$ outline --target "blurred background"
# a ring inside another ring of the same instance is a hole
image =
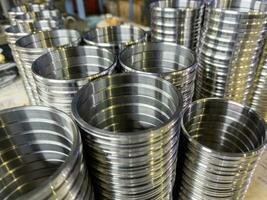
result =
[[[70,22],[70,26],[75,26],[79,29],[83,29],[84,30],[88,29],[102,26],[107,25],[115,25],[124,23],[129,22],[136,23],[143,26],[146,26],[150,23],[148,22],[149,16],[149,3],[155,0],[94,0],[54,0],[53,3],[57,9],[58,9],[66,15],[73,16],[76,20],[76,25],[71,24],[71,19]],[[5,0],[1,0],[1,8],[3,12],[1,12],[2,16],[1,17],[2,21],[4,16],[7,17],[8,11],[11,7],[18,6],[23,3],[28,1]],[[46,0],[37,0],[33,3],[41,3]],[[3,21],[0,22],[3,24]]]

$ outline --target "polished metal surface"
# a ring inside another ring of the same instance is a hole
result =
[[[19,15],[18,14],[15,18],[16,24],[21,24],[24,26],[28,26],[29,29],[32,29],[31,28],[36,21],[47,21],[51,23],[55,23],[56,21],[59,25],[61,22],[61,26],[63,29],[64,23],[63,18],[60,11],[58,10],[41,10],[43,11],[35,12],[29,12]]]
[[[123,74],[115,74],[94,80],[83,87],[74,98],[72,104],[72,115],[82,130],[82,135],[85,145],[87,159],[93,179],[97,199],[136,200],[168,200],[172,199],[172,188],[175,176],[178,143],[180,127],[180,120],[183,106],[182,97],[177,88],[167,81],[161,78],[152,75],[133,73],[127,73]]]
[[[17,53],[21,63],[23,69],[25,73],[26,81],[28,82],[33,95],[30,98],[32,105],[38,105],[40,104],[35,82],[33,78],[31,68],[33,62],[43,54],[56,49],[59,48],[72,46],[76,46],[80,43],[81,39],[80,35],[77,31],[73,30],[63,29],[58,29],[60,30],[55,30],[39,32],[28,35],[17,40],[15,44]]]
[[[5,30],[5,33],[7,37],[7,40],[12,50],[12,53],[17,64],[17,66],[21,75],[31,104],[36,104],[34,98],[35,98],[30,85],[23,66],[20,60],[19,55],[17,51],[15,43],[19,38],[35,32],[64,28],[64,23],[60,13],[58,10],[46,10],[52,8],[49,2],[42,4],[36,4],[26,3],[22,5],[12,8],[9,12],[9,19],[12,25]]]
[[[19,25],[13,26],[11,25],[5,29],[5,33],[7,40],[8,43],[11,49],[14,60],[16,62],[19,73],[23,80],[24,85],[26,90],[27,95],[29,99],[29,100],[33,99],[33,95],[25,74],[24,69],[22,66],[22,64],[19,58],[19,56],[16,50],[16,46],[15,44],[18,39],[27,35],[30,34],[28,30],[24,27]]]
[[[194,54],[191,50],[183,46],[180,46],[176,44],[163,42],[147,42],[145,43],[140,43],[130,46],[126,48],[120,53],[119,58],[120,64],[124,71],[133,72],[143,73],[155,75],[163,78],[169,81],[179,89],[181,90],[183,96],[184,106],[185,107],[192,102],[194,91],[194,86],[196,70],[196,62]]]
[[[1,154],[0,165],[0,199],[5,200],[12,200],[16,199],[21,200],[35,200],[56,199],[61,200],[65,199],[74,200],[78,199],[85,200],[93,200],[93,191],[91,181],[88,175],[88,171],[83,158],[82,148],[82,144],[79,131],[74,122],[69,116],[57,110],[46,107],[34,106],[29,107],[19,107],[0,111],[0,150]]]
[[[266,125],[264,120],[254,111],[250,108],[234,102],[223,99],[209,98],[193,102],[189,107],[185,109],[182,121],[182,131],[179,150],[182,153],[178,159],[178,166],[182,166],[179,176],[181,176],[179,199],[189,200],[198,199],[243,199],[250,183],[255,168],[265,148],[266,142]]]
[[[8,16],[11,25],[16,25],[16,21],[15,19],[17,15],[21,15],[27,12],[38,12],[42,10],[46,10],[50,8],[48,5],[44,4],[33,4],[29,3],[27,4],[26,4],[12,8],[10,9],[12,10],[8,11]]]
[[[55,7],[55,1],[57,0],[13,0],[17,6],[32,4],[39,4],[47,6],[50,9],[54,9]]]
[[[194,50],[195,50],[199,36],[204,8],[202,1],[194,1],[183,0],[179,1],[157,1],[150,4],[151,20],[151,36],[153,41],[157,41],[174,42],[178,44],[183,45]]]
[[[38,93],[41,104],[54,107],[70,114],[71,110],[71,103],[73,97],[79,89],[87,83],[95,79],[112,73],[117,65],[117,57],[111,52],[106,49],[93,46],[80,46],[76,47],[61,48],[57,50],[44,54],[33,62],[32,67],[33,77],[36,83]]]
[[[237,0],[233,1],[217,0],[213,0],[215,1],[210,1],[209,5],[216,8],[225,9],[231,8],[234,9],[236,11],[246,12],[250,10],[254,10],[265,11],[267,6],[266,2],[259,0]]]
[[[253,80],[255,77],[255,70],[257,65],[264,34],[266,32],[267,16],[266,10],[262,11],[261,5],[265,3],[263,2],[246,1],[246,3],[240,5],[245,7],[239,7],[235,5],[228,5],[231,7],[221,8],[221,4],[210,5],[205,10],[205,18],[200,41],[198,47],[198,68],[196,86],[196,99],[199,99],[207,97],[217,97],[230,99],[244,104],[248,104]],[[257,2],[258,8],[248,8]]]
[[[15,44],[18,39],[25,36],[29,35],[30,33],[42,31],[55,29],[62,28],[61,23],[54,21],[40,20],[42,21],[36,21],[32,23],[30,27],[22,25],[10,26],[5,29],[5,33],[7,40],[8,43],[12,51],[12,54],[19,70],[19,72],[22,77],[24,85],[25,85],[26,91],[30,101],[35,98],[33,98],[33,96],[32,91],[25,74],[24,69],[18,55]]]
[[[42,19],[46,19],[61,20],[62,19],[62,15],[60,11],[56,9],[54,10],[42,10],[38,12],[27,12],[21,15],[17,15],[15,19],[19,22],[21,20],[23,21],[32,19],[36,19],[38,20]]]
[[[86,44],[90,45],[99,46],[97,47],[107,48],[113,51],[114,53],[119,54],[120,50],[129,45],[144,41],[146,40],[146,32],[140,28],[136,26],[130,25],[119,25],[117,26],[109,26],[107,27],[94,29],[89,31],[85,33],[83,38]]]
[[[253,86],[250,99],[250,103],[249,105],[256,111],[263,116],[266,122],[267,120],[267,72],[267,38],[265,35],[265,41],[261,54],[259,63],[257,67],[255,79],[253,81]]]

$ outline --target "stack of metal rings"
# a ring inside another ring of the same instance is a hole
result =
[[[30,91],[28,91],[29,96],[31,104],[36,105],[40,104],[37,91],[35,82],[32,75],[32,69],[31,71],[32,64],[36,59],[46,52],[51,51],[60,47],[77,46],[81,41],[80,35],[77,31],[73,30],[63,29],[55,30],[34,33],[21,38],[16,41],[16,50],[18,54],[23,70],[24,70],[26,79],[25,80],[30,87]]]
[[[83,158],[82,144],[78,129],[72,119],[68,116],[60,111],[45,107],[40,107],[34,106],[32,107],[21,107],[0,111],[0,149],[1,155],[0,166],[1,176],[0,183],[1,187],[0,194],[0,199],[10,200],[17,199],[43,200],[53,198],[60,200],[67,199],[74,200],[78,199],[85,200],[93,200],[94,198],[91,181],[88,175],[88,171]]]
[[[58,27],[59,26],[63,28],[64,27],[64,23],[63,18],[60,11],[58,10],[41,10],[43,11],[35,12],[29,12],[19,15],[15,16],[16,24],[22,24],[23,26],[27,26],[28,29],[32,29],[31,28],[36,21],[47,21],[47,23],[49,23],[53,24],[58,23]]]
[[[118,55],[120,51],[128,45],[133,44],[147,40],[146,39],[146,32],[140,28],[132,25],[120,25],[116,26],[110,26],[102,28],[99,28],[91,30],[86,33],[85,32],[84,38],[83,38],[86,44],[110,49],[112,51],[117,55]]]
[[[54,23],[50,21],[46,21],[42,20],[43,21],[38,21],[34,22],[30,28],[27,25],[26,27],[22,25],[9,26],[9,27],[5,29],[5,33],[7,40],[8,43],[11,49],[13,57],[17,65],[17,67],[19,71],[19,73],[22,77],[24,85],[26,89],[27,94],[29,98],[30,99],[32,95],[30,85],[29,85],[25,74],[24,69],[20,61],[19,56],[17,52],[15,42],[20,38],[28,35],[33,32],[37,32],[42,31],[56,29],[61,28],[58,23]]]
[[[5,29],[5,33],[7,40],[8,43],[10,48],[11,48],[12,54],[15,61],[19,70],[20,75],[21,75],[24,81],[25,78],[25,74],[21,65],[18,54],[16,50],[16,46],[15,45],[16,41],[20,38],[28,35],[29,34],[28,30],[24,27],[20,25],[15,25],[17,26],[10,26]],[[25,86],[26,88],[26,85]]]
[[[47,19],[62,20],[62,15],[60,11],[56,9],[52,9],[54,10],[42,10],[38,12],[27,12],[20,15],[15,16],[16,22],[25,21],[23,20],[38,19]]]
[[[178,157],[178,165],[183,166],[181,178],[181,182],[179,195],[179,199],[187,200],[192,199],[243,199],[246,192],[259,159],[264,151],[266,143],[266,125],[264,120],[254,111],[250,108],[234,102],[223,99],[210,98],[199,100],[193,103],[185,110],[182,122],[182,131],[179,151],[183,156]]]
[[[33,76],[35,80],[41,105],[51,106],[70,114],[72,98],[80,88],[90,81],[95,79],[112,73],[117,63],[117,58],[112,52],[98,47],[91,46],[77,47],[62,48],[43,55],[33,62],[32,68]]]
[[[172,2],[164,1],[158,1],[151,3],[150,7],[151,19],[151,37],[153,41],[159,41],[174,42],[187,47],[193,50],[196,48],[201,27],[202,19],[204,8],[202,1],[194,0],[196,1],[181,0],[183,1],[170,1]]]
[[[207,97],[217,97],[230,99],[245,104],[248,102],[250,92],[255,74],[255,70],[257,65],[261,47],[262,47],[263,36],[266,31],[267,17],[266,7],[264,2],[252,1],[249,4],[247,1],[241,2],[237,6],[234,1],[225,7],[222,0],[213,5],[209,5],[206,9],[205,14],[204,26],[198,49],[198,63],[199,65],[197,75],[196,94],[196,98],[199,99]]]
[[[180,119],[182,112],[183,105],[181,93],[172,84],[165,80],[152,75],[133,73],[127,73],[123,74],[117,74],[98,79],[88,84],[81,89],[74,98],[72,104],[72,112],[73,116],[83,131],[82,134],[84,141],[88,163],[93,178],[96,195],[99,199],[134,200],[157,200],[162,199],[167,200],[172,199],[172,188],[174,183],[176,166],[178,142],[180,127]]]
[[[260,114],[263,116],[266,121],[267,121],[267,77],[266,79],[267,73],[267,36],[265,39],[265,43],[260,57],[260,61],[258,65],[255,80],[254,78],[253,90],[251,94],[251,101],[249,105]]]
[[[194,54],[191,50],[185,47],[170,43],[158,42],[160,43],[152,42],[148,42],[129,46],[122,51],[119,57],[120,63],[124,71],[126,71],[151,74],[159,76],[171,82],[176,87],[181,90],[183,96],[184,108],[192,102],[194,91],[194,86],[196,70],[196,62]]]
[[[15,4],[18,6],[28,4],[41,4],[46,6],[51,9],[53,9],[55,6],[55,0],[15,0]]]
[[[51,8],[48,5],[44,4],[33,4],[29,3],[29,4],[18,6],[10,9],[12,10],[8,11],[8,16],[11,25],[16,25],[16,16],[21,15],[27,12],[40,12],[42,10],[47,10]]]

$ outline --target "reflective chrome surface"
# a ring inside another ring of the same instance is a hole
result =
[[[58,10],[41,10],[43,11],[35,12],[29,12],[19,15],[18,14],[15,18],[16,24],[22,24],[23,26],[27,26],[28,29],[32,29],[34,23],[36,23],[36,21],[47,21],[51,23],[59,23],[62,29],[64,27],[64,23],[63,18],[60,11]]]
[[[266,125],[264,120],[254,111],[250,108],[234,102],[221,99],[211,98],[209,99],[203,99],[192,103],[189,107],[185,109],[184,115],[182,121],[182,131],[179,150],[182,153],[178,159],[178,166],[184,165],[181,174],[181,184],[180,188],[179,199],[243,199],[252,177],[255,168],[260,157],[264,151],[266,143]]]
[[[54,107],[63,111],[69,114],[71,111],[71,102],[73,97],[79,89],[87,83],[95,79],[112,73],[114,70],[117,63],[117,59],[115,55],[108,50],[92,46],[81,46],[77,47],[73,47],[63,48],[44,54],[33,62],[32,68],[33,76],[35,80],[40,101],[41,104]]]
[[[129,71],[134,72],[151,74],[159,76],[169,81],[179,89],[181,90],[183,96],[184,106],[186,106],[192,102],[192,98],[194,93],[194,87],[196,68],[196,62],[194,54],[191,50],[185,47],[170,43],[160,42],[147,42],[145,43],[139,43],[128,47],[123,50],[120,54],[119,58],[120,64],[125,71]]]
[[[114,53],[119,54],[120,50],[124,48],[125,46],[136,43],[141,42],[146,40],[146,32],[140,28],[136,26],[130,25],[120,25],[118,26],[110,26],[102,28],[99,28],[91,30],[86,33],[85,32],[84,38],[83,38],[86,44],[90,45],[94,45],[100,47],[107,48],[113,51]]]
[[[27,12],[21,15],[17,15],[15,19],[16,19],[17,22],[24,21],[32,19],[42,20],[43,19],[49,19],[58,20],[62,20],[62,16],[60,11],[56,9],[54,10],[42,10],[38,12]]]
[[[44,4],[35,4],[27,3],[29,4],[25,4],[17,7],[12,8],[8,13],[8,17],[10,21],[11,26],[12,25],[16,25],[16,21],[15,19],[17,15],[21,15],[27,12],[38,12],[42,10],[46,10],[50,8],[48,5]]]
[[[83,160],[82,148],[82,144],[78,129],[72,119],[62,112],[46,107],[40,107],[34,106],[32,107],[21,107],[0,111],[0,153],[0,173],[1,177],[0,182],[0,199],[5,200],[12,200],[17,199],[22,200],[26,199],[35,200],[56,199],[60,200],[67,199],[74,200],[78,199],[85,200],[93,200],[93,192],[90,178],[88,176],[88,171]]]
[[[204,7],[201,1],[194,1],[183,0],[179,1],[158,1],[151,3],[150,7],[151,17],[151,36],[153,41],[175,42],[179,44],[195,50],[197,43],[200,31],[201,26]]]
[[[180,127],[180,120],[182,108],[182,97],[180,93],[172,84],[165,80],[155,76],[145,74],[131,73],[117,74],[104,77],[91,82],[83,87],[74,98],[72,104],[72,114],[75,119],[82,130],[82,136],[86,145],[86,154],[93,179],[97,198],[101,199],[132,200],[158,200],[162,199],[167,200],[171,199],[172,188],[175,176],[178,142]]]
[[[39,4],[47,6],[50,9],[54,9],[55,5],[55,0],[15,0],[15,4],[18,6],[22,5],[35,4]]]
[[[18,25],[14,26],[9,26],[9,27],[5,29],[5,33],[7,40],[8,43],[12,51],[12,54],[19,70],[19,72],[22,77],[25,88],[30,101],[33,99],[33,95],[24,71],[24,69],[20,60],[17,52],[15,42],[20,38],[28,35],[33,32],[37,32],[47,30],[49,30],[61,28],[62,24],[55,21],[52,21],[43,20],[39,21],[36,21],[31,24],[31,26]]]
[[[231,1],[219,0],[215,0],[210,2],[210,6],[217,8],[224,9],[228,9],[230,8],[236,11],[243,12],[247,12],[250,10],[254,10],[265,11],[267,6],[266,2],[259,0],[239,0]]]
[[[266,9],[263,13],[260,4],[265,4],[262,2],[246,1],[246,3],[240,5],[245,7],[239,7],[235,5],[230,5],[230,7],[223,8],[211,6],[206,8],[204,24],[198,49],[198,62],[199,66],[197,75],[196,94],[197,99],[208,97],[217,97],[230,99],[245,104],[247,104],[249,100],[249,96],[253,80],[255,77],[255,72],[262,43],[264,33],[266,32],[267,16]],[[253,5],[253,3],[258,3],[258,8],[249,9],[248,7]]]
[[[264,117],[265,121],[267,121],[267,38],[265,35],[265,43],[262,50],[259,63],[257,67],[256,74],[255,78],[253,82],[253,86],[250,99],[250,106],[256,111]]]
[[[80,35],[77,31],[73,30],[63,29],[58,30],[45,31],[31,34],[21,38],[16,41],[16,49],[21,63],[25,73],[26,81],[28,81],[30,88],[32,92],[33,96],[30,97],[31,103],[35,105],[35,104],[39,105],[40,104],[37,91],[35,82],[33,78],[31,68],[34,61],[43,54],[47,52],[61,47],[76,46],[80,43],[81,40]]]

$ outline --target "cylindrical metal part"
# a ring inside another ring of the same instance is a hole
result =
[[[256,74],[255,78],[253,82],[253,86],[250,99],[250,103],[249,105],[256,111],[263,116],[266,122],[267,120],[267,39],[266,34],[265,39],[265,43],[262,50],[259,63],[257,67]]]
[[[16,3],[14,4],[18,6],[32,4],[41,4],[45,5],[50,9],[54,9],[55,7],[55,3],[54,1],[56,0],[12,0]]]
[[[59,200],[67,199],[74,200],[78,199],[85,200],[94,200],[91,181],[88,175],[88,171],[83,158],[83,154],[82,143],[79,131],[74,122],[69,116],[57,110],[48,107],[32,106],[27,107],[18,107],[0,111],[0,144],[1,158],[0,163],[1,177],[0,182],[1,186],[0,195],[0,199],[10,200],[15,199],[45,200],[54,197]]]
[[[62,29],[54,30],[35,33],[23,37],[16,41],[16,49],[21,63],[25,73],[26,79],[28,82],[31,89],[33,95],[31,101],[34,104],[40,105],[37,89],[35,82],[33,78],[32,73],[31,67],[33,62],[43,54],[58,48],[61,47],[76,46],[80,43],[81,39],[79,32],[74,30]]]
[[[179,176],[178,180],[181,180],[179,195],[179,199],[185,200],[202,199],[243,199],[245,195],[252,177],[255,168],[265,148],[266,142],[266,125],[264,120],[254,111],[250,108],[229,100],[213,98],[209,98],[193,102],[189,107],[185,109],[182,121],[182,131],[179,150],[180,154],[178,158],[178,166],[182,166],[182,170],[177,170]]]
[[[89,31],[85,33],[84,38],[83,38],[86,44],[90,45],[99,46],[97,47],[107,48],[111,50],[118,55],[120,51],[121,50],[128,45],[129,45],[144,41],[146,40],[146,32],[142,29],[136,26],[130,25],[119,25],[117,26],[110,26],[101,28],[97,28]]]
[[[17,52],[15,42],[20,38],[28,35],[33,32],[37,32],[42,31],[56,29],[61,28],[61,23],[54,21],[40,20],[42,21],[36,21],[32,23],[30,27],[28,26],[18,25],[14,26],[10,26],[5,29],[5,34],[7,38],[7,41],[12,51],[12,54],[19,70],[19,72],[22,77],[27,94],[31,104],[35,104],[32,102],[33,96],[31,88],[25,74],[24,69],[20,61],[19,56]]]
[[[211,97],[227,98],[243,104],[248,104],[253,81],[255,77],[255,70],[259,59],[260,51],[266,30],[267,20],[266,3],[258,1],[249,0],[240,2],[240,6],[235,3],[231,4],[226,7],[221,5],[223,1],[216,1],[215,5],[210,5],[205,8],[205,18],[202,33],[197,52],[198,52],[198,68],[196,86],[196,99]]]
[[[36,21],[45,21],[45,20],[49,22],[51,21],[52,22],[56,21],[57,23],[61,23],[61,26],[63,29],[64,25],[64,21],[60,11],[58,10],[41,10],[43,11],[35,12],[29,12],[19,15],[18,14],[15,18],[16,24],[21,24],[25,26],[29,26],[30,29]]]
[[[96,195],[99,199],[134,200],[156,200],[163,199],[168,200],[172,199],[172,191],[175,175],[178,143],[180,127],[180,119],[183,107],[182,96],[175,86],[163,79],[152,75],[133,73],[126,73],[124,74],[115,74],[98,79],[91,82],[83,87],[74,98],[72,104],[72,114],[82,130],[82,135],[84,142],[89,166],[92,173]]]
[[[140,43],[130,46],[126,48],[121,52],[119,57],[120,63],[124,71],[133,72],[143,73],[155,75],[163,78],[169,81],[179,89],[181,90],[183,97],[184,107],[185,107],[192,102],[194,91],[194,86],[196,70],[196,62],[194,54],[191,50],[183,46],[175,44],[163,42],[148,42],[144,43]]]
[[[43,55],[34,61],[32,67],[33,76],[35,80],[40,101],[41,104],[54,107],[70,114],[71,110],[71,103],[73,97],[79,89],[87,83],[95,79],[112,73],[117,65],[117,57],[111,52],[105,49],[93,46],[79,46],[75,47],[61,48]]]
[[[38,12],[42,10],[48,10],[49,8],[50,7],[45,4],[34,4],[28,3],[30,4],[26,4],[19,6],[11,8],[8,12],[8,16],[11,25],[16,25],[16,21],[15,19],[17,15],[21,15],[27,12]]]
[[[153,41],[158,41],[173,42],[178,44],[183,45],[193,50],[196,48],[200,32],[201,27],[204,8],[202,1],[196,0],[194,1],[183,0],[179,1],[157,1],[150,4],[151,26],[151,37]]]

